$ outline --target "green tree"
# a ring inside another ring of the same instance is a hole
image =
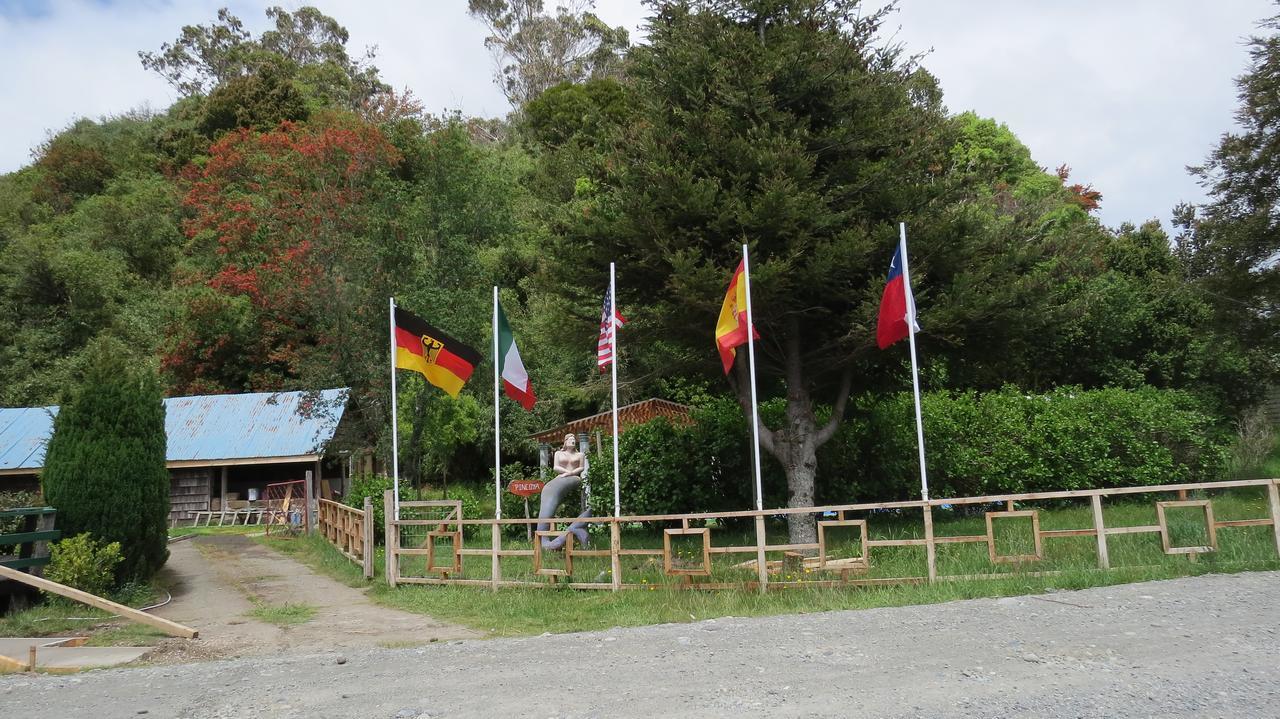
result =
[[[1174,213],[1183,231],[1178,238],[1179,251],[1186,264],[1187,275],[1204,290],[1215,311],[1217,326],[1254,349],[1251,363],[1259,373],[1275,377],[1280,365],[1280,192],[1280,66],[1280,15],[1261,22],[1260,27],[1269,33],[1252,37],[1249,44],[1250,69],[1237,80],[1239,104],[1236,114],[1239,131],[1225,133],[1205,163],[1189,169],[1209,192],[1210,201],[1202,206],[1181,205]]]
[[[115,571],[118,581],[146,580],[167,560],[167,520],[169,512],[169,479],[165,464],[165,414],[159,383],[153,369],[132,363],[118,341],[99,340],[90,347],[88,365],[81,381],[63,400],[50,439],[41,478],[45,500],[58,509],[58,525],[68,537],[87,532],[100,542],[120,542],[124,559]]]
[[[217,24],[185,26],[176,40],[162,45],[159,52],[139,51],[139,57],[144,67],[157,73],[185,96],[206,95],[232,80],[267,72],[288,74],[303,93],[323,106],[338,106],[355,110],[372,97],[390,89],[378,79],[378,70],[372,65],[373,51],[369,49],[362,58],[353,59],[347,54],[348,31],[334,19],[308,5],[294,12],[271,6],[265,13],[275,26],[256,39],[226,7],[219,10]]]
[[[860,360],[874,346],[871,324],[898,223],[926,203],[944,157],[944,114],[935,82],[899,53],[875,39],[884,13],[863,14],[854,1],[745,0],[741,2],[655,2],[649,45],[632,50],[626,80],[637,109],[609,146],[601,182],[584,182],[560,219],[568,235],[557,251],[580,258],[579,269],[557,268],[574,287],[597,287],[609,260],[618,260],[620,282],[652,320],[631,330],[631,345],[658,347],[676,337],[688,348],[705,348],[703,370],[714,357],[711,328],[741,243],[752,245],[753,294],[762,339],[757,350],[766,392],[785,395],[785,418],[762,430],[761,445],[784,466],[790,506],[813,505],[817,451],[839,428]],[[731,379],[744,406],[750,401],[743,358]],[[791,523],[792,542],[812,541],[814,525],[802,519]],[[815,412],[815,396],[829,397],[835,409],[823,424]],[[688,362],[689,351],[672,347],[670,352]]]
[[[511,104],[517,111],[544,91],[563,82],[577,82],[614,75],[620,71],[622,53],[628,45],[628,34],[623,27],[610,27],[590,11],[594,8],[594,0],[564,0],[552,14],[546,13],[543,0],[468,0],[469,13],[482,21],[490,32],[484,43],[493,52],[496,64],[495,79]]]

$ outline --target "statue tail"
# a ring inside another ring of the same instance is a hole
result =
[[[580,547],[586,547],[589,543],[589,536],[586,529],[586,522],[574,522],[567,528],[566,532],[553,539],[543,538],[542,548],[546,550],[557,551],[563,548],[569,533],[574,535],[576,544]],[[578,519],[588,518],[592,516],[590,509],[586,509],[579,515]],[[550,527],[550,523],[539,523],[539,531],[546,531],[546,527]]]

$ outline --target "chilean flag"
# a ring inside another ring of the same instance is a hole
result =
[[[918,331],[919,327],[915,320],[915,307],[906,269],[905,239],[899,243],[891,264],[879,311],[877,329],[877,342],[880,349],[885,349],[895,342],[908,337],[912,330]]]

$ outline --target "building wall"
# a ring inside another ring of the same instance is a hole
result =
[[[194,512],[209,511],[210,491],[215,470],[211,468],[170,469],[170,500],[171,506],[170,525],[189,523],[194,517]]]

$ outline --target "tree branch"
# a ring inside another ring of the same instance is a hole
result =
[[[832,438],[842,422],[844,413],[851,390],[853,367],[846,367],[842,373],[839,387],[837,391],[836,401],[833,407],[831,416],[828,421],[815,435],[815,447],[820,447]]]

